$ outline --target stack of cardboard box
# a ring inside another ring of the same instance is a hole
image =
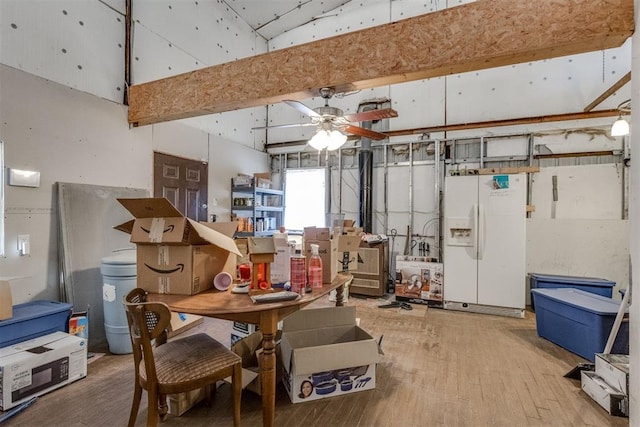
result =
[[[138,286],[152,293],[191,295],[204,291],[212,287],[215,275],[224,271],[235,277],[237,257],[241,255],[232,237],[235,232],[235,227],[213,223],[202,224],[185,217],[165,198],[142,198],[140,199],[117,199],[135,218],[114,228],[131,234],[131,241],[137,245],[137,274]]]
[[[319,254],[322,259],[323,265],[323,283],[330,283],[340,271],[353,271],[358,269],[358,250],[361,240],[358,229],[351,229],[344,231],[349,234],[331,235],[329,228],[319,227],[306,227],[303,234],[304,254],[308,260],[311,255],[311,244],[317,244],[319,247]]]

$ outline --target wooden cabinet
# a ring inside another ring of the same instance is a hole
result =
[[[349,293],[371,296],[381,296],[386,293],[389,276],[388,269],[388,240],[382,242],[370,243],[362,242],[358,251],[358,270],[351,272],[354,278],[349,288]]]

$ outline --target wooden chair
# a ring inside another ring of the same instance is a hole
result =
[[[124,297],[124,302],[133,350],[136,382],[128,426],[134,426],[139,408],[143,389],[148,392],[147,426],[157,426],[159,417],[164,422],[168,411],[166,396],[206,387],[208,400],[211,395],[211,387],[215,390],[215,383],[227,377],[232,376],[234,420],[234,426],[240,426],[241,374],[241,358],[216,340],[205,334],[201,333],[167,341],[167,329],[170,323],[171,313],[167,305],[163,303],[147,302],[145,291],[136,287]]]

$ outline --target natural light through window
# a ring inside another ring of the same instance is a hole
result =
[[[306,169],[302,170],[290,169],[286,171],[285,184],[285,210],[284,223],[287,230],[294,231],[302,231],[304,227],[313,226],[323,227],[325,220],[325,169]]]

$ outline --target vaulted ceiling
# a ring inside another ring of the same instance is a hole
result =
[[[303,99],[316,94],[321,87],[334,87],[339,91],[361,89],[568,55],[620,46],[632,34],[634,26],[633,0],[574,0],[570,2],[547,0],[524,2],[517,0],[475,1],[465,5],[271,52],[131,87],[130,96],[129,123],[142,125],[258,106],[290,99]],[[243,10],[252,24],[265,29],[270,25],[265,14],[254,13],[248,1],[232,1],[227,2]],[[368,62],[366,67],[361,66],[362,61]]]

